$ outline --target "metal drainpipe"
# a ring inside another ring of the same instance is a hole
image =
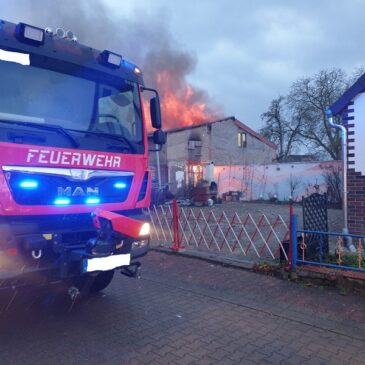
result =
[[[333,115],[331,109],[327,107],[326,112],[327,120],[331,127],[337,129],[341,131],[341,138],[343,173],[343,183],[342,200],[342,204],[344,225],[342,231],[343,234],[349,234],[348,227],[348,207],[347,196],[348,192],[347,185],[347,131],[345,127],[341,125],[334,123],[333,119]],[[354,246],[352,242],[352,237],[348,236],[344,238],[346,243],[350,251],[356,252],[356,248]]]

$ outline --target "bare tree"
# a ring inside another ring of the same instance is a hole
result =
[[[298,123],[289,122],[286,116],[287,112],[286,111],[285,99],[282,95],[276,99],[272,100],[268,110],[260,116],[263,121],[264,121],[265,125],[259,132],[274,143],[278,145],[277,160],[280,161],[285,161],[295,148],[300,142],[298,133],[300,129],[301,120],[297,120]]]
[[[320,166],[323,170],[322,176],[323,176],[327,189],[327,193],[328,201],[341,207],[342,199],[342,170],[341,166]]]
[[[289,95],[285,97],[280,96],[272,101],[267,111],[260,116],[265,124],[261,131],[263,135],[278,145],[278,161],[284,161],[293,151],[308,152],[321,158],[331,158],[337,160],[341,158],[341,145],[340,134],[327,123],[325,112],[326,108],[334,103],[365,71],[365,67],[358,67],[349,76],[341,69],[322,70],[313,76],[299,79],[292,84]],[[340,117],[335,117],[336,123],[341,123]]]
[[[294,176],[291,172],[289,182],[290,194],[290,196],[293,201],[297,201],[298,197],[294,195],[297,189],[302,185],[302,181],[300,177],[298,176]]]
[[[349,79],[348,77],[347,88],[348,88],[354,84],[365,72],[365,68],[364,66],[360,66],[360,67],[355,68],[350,75]]]
[[[298,133],[306,143],[308,148],[314,152],[329,156],[334,159],[340,159],[341,153],[340,135],[330,127],[326,120],[325,109],[340,97],[348,85],[348,81],[345,73],[340,69],[333,69],[331,70],[323,70],[312,77],[300,79],[294,83],[288,96],[288,102],[293,115],[293,119],[301,120],[300,127]]]

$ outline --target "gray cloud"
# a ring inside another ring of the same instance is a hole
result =
[[[362,25],[365,2],[360,0],[289,1],[279,0],[243,1],[237,0],[225,1],[191,0],[179,1],[155,0],[152,4],[149,0],[131,1],[104,0],[105,7],[96,1],[88,2],[86,7],[82,6],[83,2],[64,0],[58,3],[62,9],[55,14],[53,1],[29,0],[8,1],[0,0],[3,17],[16,22],[22,20],[45,26],[50,24],[54,27],[58,25],[75,30],[83,43],[91,44],[98,48],[107,48],[120,51],[136,63],[143,63],[146,72],[150,71],[149,66],[160,62],[158,53],[162,50],[167,51],[168,56],[165,60],[172,68],[174,64],[191,83],[207,91],[214,101],[223,105],[227,115],[234,115],[254,128],[261,127],[260,115],[268,107],[270,100],[278,95],[287,93],[291,83],[298,78],[310,75],[324,68],[340,67],[349,72],[356,68],[364,65],[365,51],[362,46]],[[202,98],[208,98],[202,91]]]

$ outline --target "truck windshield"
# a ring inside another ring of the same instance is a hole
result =
[[[18,122],[29,122],[29,126],[33,123],[59,125],[65,130],[79,132],[75,135],[79,140],[84,135],[89,141],[93,138],[97,139],[98,133],[112,137],[118,136],[122,140],[127,140],[132,147],[142,145],[143,135],[140,104],[137,84],[129,81],[119,80],[112,86],[100,80],[87,79],[43,68],[35,67],[30,65],[24,66],[14,62],[0,61],[0,120],[6,120]],[[115,144],[115,137],[109,140]],[[139,148],[133,148],[136,152]]]

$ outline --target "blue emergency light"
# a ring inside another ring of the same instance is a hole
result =
[[[88,198],[87,198],[85,202],[87,203],[85,204],[99,204],[100,202],[100,198],[96,197],[90,197]]]
[[[60,206],[65,205],[69,205],[70,203],[71,202],[69,198],[57,198],[54,202],[54,204]]]
[[[123,182],[116,182],[114,185],[115,188],[118,189],[123,189],[127,187],[127,184]]]
[[[32,190],[38,188],[38,181],[30,179],[25,179],[27,180],[22,180],[19,184],[19,186],[23,189]]]

